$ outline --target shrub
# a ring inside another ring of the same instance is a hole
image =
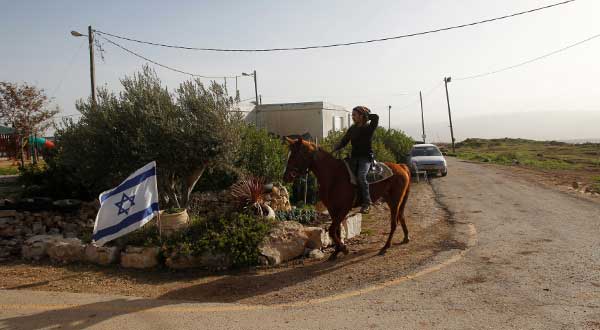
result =
[[[406,158],[414,144],[414,140],[401,131],[393,129],[387,130],[380,127],[376,129],[373,138],[374,142],[381,142],[393,157],[390,161],[398,163],[404,163],[408,160]],[[379,156],[376,152],[376,154],[383,162],[385,157],[390,157],[382,151]]]
[[[251,125],[245,125],[242,131],[239,153],[234,164],[242,171],[253,176],[264,178],[266,182],[272,182],[281,181],[287,159],[287,147],[280,139],[268,134],[267,130],[261,129],[257,129]]]
[[[317,212],[312,208],[294,208],[289,211],[285,211],[281,210],[276,211],[276,219],[280,221],[296,221],[300,223],[305,225],[309,225],[313,223],[317,220]]]
[[[402,132],[393,129],[387,130],[379,126],[375,131],[373,137],[372,144],[375,157],[379,161],[387,161],[391,162],[402,163],[406,161],[406,157],[409,153],[414,141]],[[326,150],[331,151],[336,144],[340,141],[346,132],[346,130],[341,130],[343,131],[330,132],[328,136],[323,140],[321,144]],[[350,156],[351,146],[350,148],[350,142],[345,148],[341,150],[341,156],[344,158]]]
[[[174,252],[199,256],[205,252],[224,253],[230,257],[234,266],[238,267],[258,264],[259,255],[258,246],[269,231],[273,227],[273,222],[264,218],[238,213],[230,216],[211,220],[203,218],[194,217],[189,228],[164,240],[163,245],[163,249],[169,254]]]

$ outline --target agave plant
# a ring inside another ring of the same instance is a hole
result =
[[[266,210],[264,190],[264,179],[262,178],[252,176],[248,176],[242,178],[231,187],[231,194],[243,207],[243,208],[261,216],[265,215]]]

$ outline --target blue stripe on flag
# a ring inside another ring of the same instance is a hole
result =
[[[94,241],[97,241],[104,237],[117,233],[121,230],[131,225],[144,219],[149,216],[154,212],[159,210],[159,206],[158,203],[153,203],[150,207],[135,213],[127,217],[117,224],[100,230],[92,237]]]
[[[111,191],[107,193],[100,196],[100,202],[101,204],[107,199],[116,194],[118,194],[129,189],[130,188],[138,185],[146,179],[156,175],[156,167],[152,167],[152,168],[126,181]]]

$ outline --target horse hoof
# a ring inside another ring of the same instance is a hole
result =
[[[402,244],[406,244],[410,242],[410,239],[407,237],[405,237],[401,243]]]
[[[381,249],[378,253],[379,256],[382,256],[386,254],[387,249],[383,248],[385,249]]]
[[[342,252],[346,255],[350,254],[349,253],[349,250],[345,245],[342,249],[341,247],[341,252]]]

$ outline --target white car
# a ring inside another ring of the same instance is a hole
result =
[[[447,163],[444,157],[437,146],[430,144],[417,144],[412,147],[409,157],[409,164],[413,173],[417,171],[426,171],[433,174],[434,173],[442,176],[446,176],[448,172]]]

